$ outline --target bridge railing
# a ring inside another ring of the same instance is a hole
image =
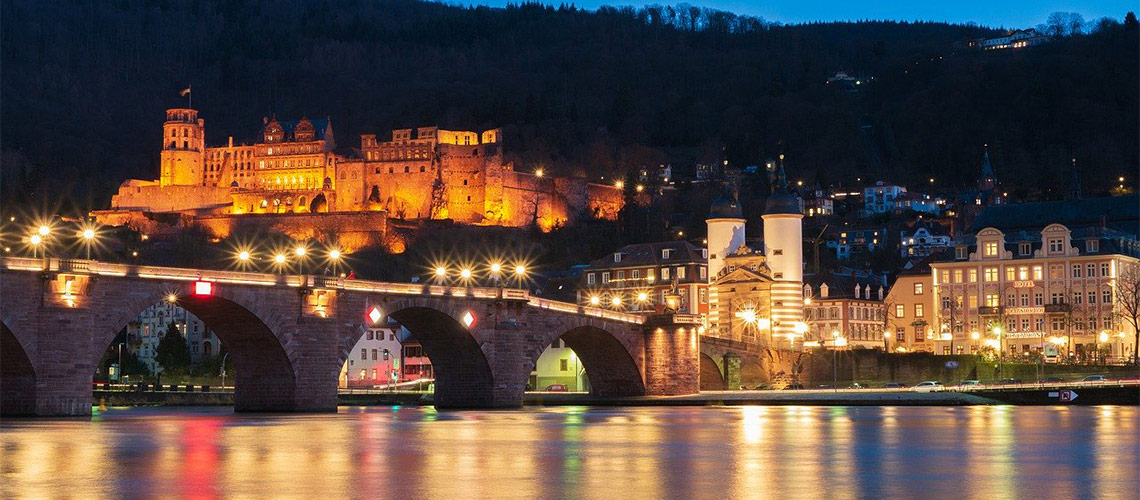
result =
[[[332,288],[369,293],[463,297],[525,301],[528,306],[573,314],[579,314],[628,323],[642,324],[646,318],[640,315],[558,301],[532,296],[528,290],[523,289],[488,287],[469,287],[411,283],[392,283],[312,275],[272,274],[240,271],[208,270],[154,266],[144,266],[77,259],[5,257],[0,260],[0,267],[10,270],[76,272],[100,275],[186,281],[207,281],[248,285]]]

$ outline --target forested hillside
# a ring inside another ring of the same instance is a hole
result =
[[[1089,32],[1026,50],[982,53],[955,48],[955,42],[1000,33],[989,28],[931,23],[865,22],[785,26],[690,6],[582,10],[526,5],[491,10],[406,1],[324,0],[139,0],[52,2],[0,1],[0,116],[5,204],[30,196],[74,202],[80,208],[102,208],[123,178],[155,178],[163,109],[187,104],[177,92],[192,83],[194,105],[205,119],[209,143],[253,140],[265,115],[331,117],[340,147],[356,147],[361,133],[385,134],[391,128],[436,124],[446,128],[503,127],[507,149],[519,168],[541,167],[563,174],[606,176],[643,165],[727,161],[737,165],[755,164],[785,151],[791,175],[826,185],[867,177],[913,182],[933,176],[946,186],[972,181],[987,141],[1000,180],[1033,196],[1053,196],[1066,181],[1069,155],[1080,158],[1087,191],[1105,190],[1118,173],[1138,171],[1138,38],[1135,23],[1102,23]],[[854,93],[826,83],[839,70],[865,80]]]

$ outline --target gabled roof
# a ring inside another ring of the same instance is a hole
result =
[[[980,213],[971,226],[970,232],[974,233],[988,227],[994,227],[1006,233],[1022,230],[1039,231],[1049,224],[1060,223],[1072,229],[1088,225],[1099,225],[1103,222],[1105,226],[1117,229],[1134,235],[1140,225],[1140,196],[1131,196],[1090,198],[1079,200],[1071,200],[997,205],[988,207]]]
[[[741,267],[725,274],[715,280],[715,284],[720,285],[735,283],[741,283],[761,281],[772,281],[771,277],[758,271],[753,271],[749,268]],[[765,265],[764,269],[768,269]]]
[[[676,265],[687,263],[707,264],[707,260],[703,254],[703,249],[685,241],[670,241],[627,245],[604,257],[591,262],[589,266],[590,270],[647,266]],[[671,255],[669,259],[661,259],[662,249],[671,249]],[[622,253],[621,262],[614,262],[613,253]]]
[[[315,134],[315,140],[322,140],[326,139],[326,132],[331,132],[329,118],[320,118],[316,119],[307,119],[313,125]],[[280,125],[289,141],[295,140],[294,136],[295,130],[301,120],[275,120]],[[264,134],[264,125],[262,128],[262,134]]]

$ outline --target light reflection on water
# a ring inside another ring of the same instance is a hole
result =
[[[601,408],[572,407],[497,411],[438,412],[431,408],[342,408],[338,415],[235,415],[224,409],[113,409],[90,419],[4,420],[0,435],[0,492],[5,497],[135,497],[142,496],[262,498],[711,498],[947,498],[966,499],[1137,498],[1140,487],[1139,412],[1137,407],[747,407]]]

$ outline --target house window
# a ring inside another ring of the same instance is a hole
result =
[[[995,267],[988,267],[984,269],[984,281],[989,282],[994,282],[998,281],[998,269]]]
[[[361,351],[361,360],[366,360],[367,358],[367,349],[362,348]]]
[[[1058,254],[1063,252],[1063,240],[1060,238],[1052,238],[1048,240],[1048,252],[1051,254]]]
[[[677,267],[676,269],[676,273],[677,279],[682,280],[686,278],[686,268],[684,267]]]
[[[377,360],[378,358],[378,349],[372,349],[371,352],[372,356],[372,360]]]
[[[983,255],[986,257],[996,257],[998,254],[998,242],[985,242],[983,245]]]
[[[1103,277],[1109,277],[1109,270],[1110,268],[1108,263],[1101,263],[1100,266],[1100,276]]]
[[[664,259],[669,259],[671,254],[671,249],[662,249],[661,252],[661,258]]]
[[[603,284],[607,284],[610,280],[610,273],[608,272],[603,272],[601,278],[602,285]]]
[[[923,293],[923,283],[919,282],[920,283],[914,283],[913,287],[914,289],[914,295],[922,295]]]
[[[1089,291],[1087,294],[1088,300],[1088,304],[1095,304],[1096,302],[1096,292],[1094,291]]]
[[[941,299],[941,305],[942,309],[949,309],[951,306],[951,302],[950,297],[944,295]]]
[[[560,359],[560,371],[568,371],[568,360],[566,359]]]
[[[1043,298],[1043,293],[1039,291],[1034,293],[1034,305],[1037,306],[1042,306],[1044,305]]]
[[[1094,253],[1099,252],[1099,240],[1086,240],[1086,252],[1090,253]]]
[[[1081,278],[1082,276],[1082,269],[1080,265],[1076,264],[1072,266],[1072,278]]]
[[[1073,295],[1073,302],[1071,302],[1075,305],[1080,305],[1082,302],[1082,296],[1081,292],[1074,292]]]
[[[699,272],[699,277],[702,281],[707,279],[707,268],[704,266],[698,266]]]
[[[1102,303],[1107,304],[1112,304],[1112,293],[1111,289],[1104,289],[1102,292]]]
[[[1028,243],[1019,243],[1019,254],[1023,256],[1029,255],[1031,250],[1031,245]]]
[[[640,278],[640,270],[632,270],[631,273],[631,278],[634,280],[639,280]]]
[[[925,342],[925,333],[922,326],[914,326],[915,342]]]
[[[663,267],[660,274],[662,280],[669,280],[670,278],[670,268],[664,267]]]
[[[915,304],[914,307],[915,316],[916,318],[920,318],[924,316],[924,304]]]
[[[595,274],[593,273],[588,273],[587,276],[587,284],[590,285],[594,285],[595,283]]]
[[[968,270],[968,282],[973,283],[978,281],[978,270],[975,268],[973,268]]]
[[[903,327],[897,327],[896,330],[896,340],[900,342],[906,341],[905,340],[905,328]]]
[[[1005,281],[1016,281],[1016,268],[1013,266],[1005,266]]]
[[[970,309],[976,309],[978,306],[978,297],[975,295],[970,295],[968,298],[968,305]]]
[[[905,316],[905,305],[901,304],[897,304],[895,307],[895,314],[896,318],[904,318]]]
[[[986,294],[984,298],[986,307],[997,307],[1000,305],[999,296],[996,294]]]
[[[623,281],[625,277],[625,275],[624,270],[618,270],[620,271],[616,271],[616,280],[619,281]]]
[[[1034,280],[1043,280],[1043,266],[1039,265],[1032,266],[1032,275]]]
[[[950,271],[948,270],[942,270],[941,273],[941,283],[949,283],[950,281]],[[960,271],[957,271],[959,277],[961,276]]]
[[[956,259],[961,260],[965,260],[968,255],[966,247],[955,247],[955,255]]]
[[[1096,275],[1096,265],[1091,263],[1086,265],[1086,277],[1091,278],[1095,277]]]

